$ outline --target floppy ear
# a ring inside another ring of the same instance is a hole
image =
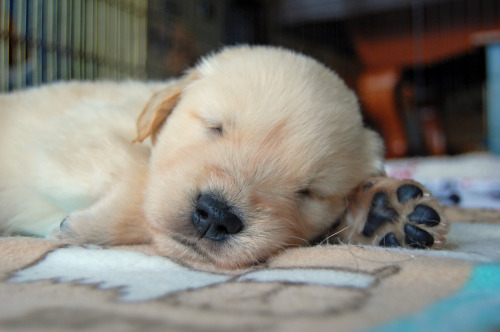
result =
[[[154,145],[156,137],[167,118],[176,106],[185,87],[198,77],[197,72],[191,72],[173,83],[163,90],[156,93],[150,99],[137,120],[137,138],[132,142],[143,142],[149,135]]]

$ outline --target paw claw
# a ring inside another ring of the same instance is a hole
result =
[[[59,228],[62,232],[63,231],[67,230],[68,226],[68,225],[67,221],[69,220],[69,216],[66,216],[61,222],[59,226]]]

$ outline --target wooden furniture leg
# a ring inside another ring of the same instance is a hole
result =
[[[408,148],[407,139],[405,133],[404,125],[398,110],[396,98],[396,87],[400,79],[401,73],[397,68],[386,68],[382,69],[375,69],[365,70],[360,76],[358,80],[358,94],[368,116],[380,129],[386,145],[386,157],[391,158],[405,156]]]

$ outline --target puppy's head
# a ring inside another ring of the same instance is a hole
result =
[[[231,268],[244,266],[264,260],[277,251],[292,246],[304,245],[330,228],[345,209],[345,197],[361,180],[378,173],[382,149],[380,140],[374,133],[364,128],[355,96],[334,73],[311,58],[281,49],[262,47],[237,47],[228,49],[205,59],[184,77],[153,97],[138,120],[138,139],[142,140],[151,135],[154,142],[144,209],[153,233],[153,239],[159,250],[167,254],[209,262],[219,267]]]

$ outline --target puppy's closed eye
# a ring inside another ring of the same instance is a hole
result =
[[[198,117],[201,122],[203,127],[207,129],[208,133],[211,137],[217,137],[222,136],[224,132],[224,128],[222,122],[213,119],[209,119],[205,117],[199,116]]]
[[[212,135],[221,136],[223,135],[223,128],[222,124],[208,124],[207,127]]]
[[[304,188],[299,190],[295,193],[301,198],[305,198],[313,196],[312,195],[312,191],[308,188]]]

